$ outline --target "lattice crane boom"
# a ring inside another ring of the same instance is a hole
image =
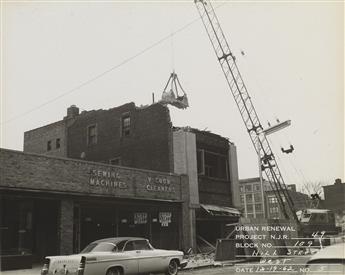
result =
[[[255,149],[260,158],[262,170],[264,171],[278,200],[281,209],[286,219],[292,217],[298,224],[299,222],[295,210],[293,202],[289,194],[275,158],[265,134],[263,133],[263,129],[251,99],[237,65],[235,57],[232,53],[222,30],[215,12],[209,0],[194,0],[214,50],[227,82],[241,115],[243,121],[245,125]]]

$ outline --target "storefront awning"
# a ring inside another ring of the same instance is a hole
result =
[[[209,214],[213,216],[217,216],[221,217],[228,216],[240,216],[240,212],[238,209],[229,207],[212,205],[206,204],[200,204],[201,208],[202,208]]]

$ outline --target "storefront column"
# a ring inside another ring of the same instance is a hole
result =
[[[181,183],[182,201],[183,199],[182,208],[182,221],[181,228],[182,250],[187,251],[190,247],[196,252],[196,228],[195,209],[198,205],[193,206],[190,201],[190,193],[188,181],[188,176],[181,176]]]
[[[74,204],[72,200],[62,200],[60,204],[59,226],[59,245],[60,255],[65,255],[74,253],[73,252],[73,218]]]

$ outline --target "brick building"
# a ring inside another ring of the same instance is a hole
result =
[[[189,205],[188,188],[188,178],[184,175],[129,168],[93,162],[0,149],[1,197],[1,252],[2,268],[6,269],[15,256],[17,269],[30,256],[32,261],[40,261],[45,255],[66,254],[79,251],[87,244],[96,239],[105,237],[130,235],[148,237],[156,247],[181,249],[190,246],[192,242],[190,234],[188,216]]]
[[[265,209],[266,216],[264,212],[260,178],[248,178],[239,180],[240,186],[240,196],[241,206],[242,212],[244,217],[249,218],[263,218],[265,215],[267,218],[267,206]],[[267,194],[264,193],[271,188],[269,182],[263,179],[264,195],[264,203],[267,204]]]
[[[263,213],[262,194],[261,189],[260,178],[250,178],[246,179],[240,179],[240,191],[241,209],[243,213],[244,217],[251,218],[263,218]],[[263,180],[264,194],[265,209],[265,213],[267,218],[284,218],[279,206],[278,200],[268,181]],[[308,208],[310,208],[311,200],[308,195],[300,192],[296,191],[296,184],[291,184],[287,186],[288,192],[293,202],[296,211]],[[282,195],[282,199],[285,204],[286,198]]]
[[[196,251],[199,239],[214,243],[217,238],[225,237],[232,228],[226,225],[239,221],[239,211],[233,207],[239,206],[237,159],[235,145],[219,135],[187,127],[173,127],[170,118],[169,109],[159,103],[137,108],[133,102],[107,110],[85,111],[80,113],[76,105],[68,108],[66,117],[59,121],[24,133],[24,153],[5,150],[1,160],[1,172],[6,180],[0,184],[0,188],[7,192],[2,201],[5,217],[10,220],[13,199],[28,200],[29,205],[13,211],[26,211],[33,217],[27,219],[32,219],[47,216],[50,210],[54,212],[55,221],[49,230],[53,237],[58,231],[59,238],[50,252],[43,242],[32,240],[44,247],[38,247],[31,243],[32,250],[36,251],[37,257],[41,257],[45,254],[69,253],[78,251],[89,241],[106,236],[116,236],[127,235],[148,237],[157,247],[186,249],[191,247]],[[110,187],[92,188],[91,182],[95,184],[97,177],[92,180],[93,171],[101,171],[100,176],[109,172],[114,175],[120,174],[121,181],[116,178],[107,178],[113,182],[122,182],[122,178],[127,178],[126,191],[117,183],[116,192],[108,192]],[[173,214],[165,219],[171,221],[165,229],[159,224],[160,212]],[[81,186],[82,199],[71,198],[75,192],[80,195],[75,185]],[[28,171],[22,172],[31,156],[37,165],[28,165]],[[69,239],[60,237],[68,227]],[[69,246],[63,241],[73,239]],[[171,236],[164,235],[166,230]],[[34,234],[39,239],[37,230]],[[144,185],[144,193],[140,190]],[[4,167],[14,167],[9,170]]]
[[[324,203],[326,208],[332,210],[336,213],[343,213],[345,210],[345,183],[340,180],[342,179],[336,179],[333,185],[331,185],[323,186],[324,194]]]

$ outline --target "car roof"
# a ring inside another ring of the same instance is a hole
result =
[[[139,237],[115,237],[111,238],[106,238],[97,240],[91,243],[96,243],[107,242],[111,243],[116,244],[122,241],[126,241],[143,240],[147,240],[147,239]]]
[[[312,256],[308,262],[317,260],[322,259],[344,259],[345,257],[345,243],[338,243],[333,245],[325,247],[318,252]]]

